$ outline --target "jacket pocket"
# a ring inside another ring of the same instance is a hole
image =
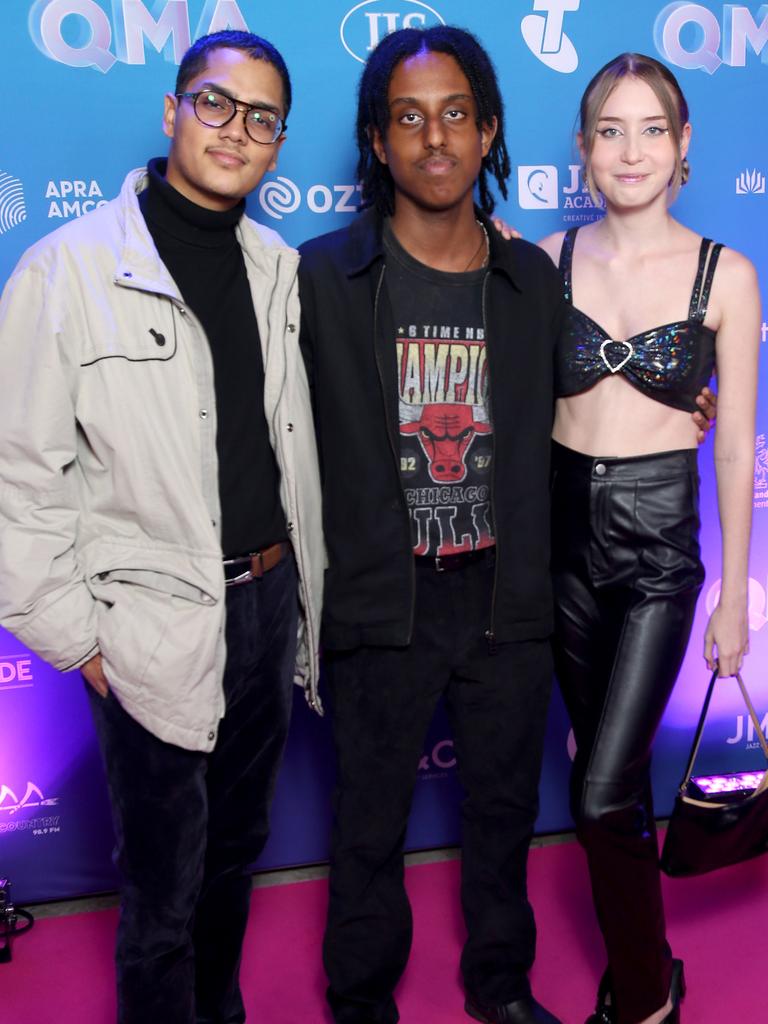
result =
[[[90,577],[90,588],[97,601],[97,637],[108,680],[122,690],[135,691],[147,686],[156,691],[155,699],[162,700],[162,693],[167,686],[169,696],[181,681],[180,677],[195,673],[196,663],[210,655],[210,637],[218,635],[216,624],[221,613],[214,596],[195,584],[165,572],[122,568],[96,573]]]

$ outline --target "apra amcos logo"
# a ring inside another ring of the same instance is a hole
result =
[[[300,207],[304,198],[308,209],[314,214],[339,213],[357,213],[357,199],[361,185],[330,185],[316,184],[309,187],[303,197],[300,189],[291,179],[281,176],[277,176],[264,182],[259,189],[258,198],[262,209],[271,217],[278,220],[297,211]]]
[[[521,32],[528,47],[539,60],[552,69],[561,73],[572,73],[578,68],[578,55],[573,43],[564,30],[564,19],[566,12],[578,11],[581,0],[534,0],[533,7],[534,12],[544,12],[527,15],[523,18],[521,24]]]
[[[345,50],[356,60],[364,64],[368,55],[378,44],[383,37],[399,29],[410,28],[424,28],[437,24],[445,24],[444,19],[434,8],[419,0],[363,0],[347,12],[340,25],[340,37]]]
[[[163,52],[165,59],[177,64],[194,39],[206,34],[227,29],[249,31],[237,0],[206,0],[193,36],[190,30],[189,10],[190,0],[111,0],[110,8],[111,18],[95,0],[35,0],[30,10],[28,21],[30,35],[38,49],[46,56],[72,67],[95,67],[106,74],[117,61],[129,64],[144,64],[147,41],[157,52]]]
[[[82,180],[50,180],[46,188],[45,197],[49,202],[47,217],[52,218],[69,219],[73,217],[78,217],[108,203],[97,181],[92,178],[90,181]]]
[[[6,233],[28,218],[22,182],[12,175],[0,170],[0,234]]]
[[[724,63],[733,67],[746,67],[749,49],[755,57],[760,56],[768,40],[768,5],[762,3],[754,16],[749,7],[741,4],[722,4],[722,27],[715,12],[700,4],[677,1],[667,5],[658,15],[654,27],[654,41],[657,49],[663,58],[684,69],[701,69],[712,75]],[[766,54],[762,53],[762,62],[766,64]]]

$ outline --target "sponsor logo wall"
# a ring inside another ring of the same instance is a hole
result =
[[[249,200],[249,212],[296,243],[349,222],[358,200],[353,143],[356,86],[363,62],[379,40],[395,28],[451,23],[467,26],[486,44],[495,62],[506,103],[508,145],[514,165],[508,200],[499,202],[498,212],[532,239],[600,216],[581,178],[573,131],[578,97],[592,74],[617,52],[630,49],[655,54],[674,68],[692,111],[691,179],[675,206],[681,221],[743,251],[757,264],[765,292],[768,270],[766,242],[768,138],[760,119],[768,84],[768,7],[762,3],[665,3],[661,0],[610,3],[605,0],[519,0],[515,3],[391,0],[284,0],[280,5],[247,0],[36,0],[0,5],[0,56],[15,98],[3,105],[4,146],[0,155],[0,286],[26,248],[43,235],[116,196],[126,171],[166,151],[160,124],[163,93],[173,88],[177,62],[189,43],[203,33],[229,27],[257,31],[277,43],[291,68],[295,100],[279,165]],[[64,896],[114,887],[109,809],[80,676],[61,676],[5,633],[0,632],[0,874],[11,876],[18,901]],[[332,759],[328,721],[314,718],[297,692],[293,727],[276,799],[272,837],[260,863],[266,867],[322,860],[327,853]],[[707,612],[716,596],[720,571],[711,440],[701,454],[704,557],[708,572],[689,651],[659,738],[654,769],[658,812],[670,809],[707,674],[700,658]],[[754,531],[750,593],[751,652],[746,671],[760,718],[768,724],[768,382],[764,379],[755,440]],[[411,847],[443,845],[459,839],[458,782],[447,719],[440,711],[424,744],[408,841]],[[716,772],[758,766],[761,759],[734,684],[720,686],[702,751],[702,768]],[[540,832],[568,828],[567,779],[573,747],[562,702],[554,697],[543,775]]]

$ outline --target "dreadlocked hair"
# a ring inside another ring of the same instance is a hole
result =
[[[394,184],[389,168],[377,159],[372,143],[374,130],[386,139],[390,118],[388,92],[392,73],[401,61],[422,52],[443,53],[455,59],[469,82],[478,111],[477,126],[492,124],[496,118],[497,131],[488,153],[483,160],[477,183],[481,210],[491,215],[496,204],[488,183],[488,171],[492,174],[503,197],[508,198],[506,181],[510,174],[511,166],[504,136],[504,107],[494,67],[490,58],[476,38],[468,31],[454,27],[440,25],[424,29],[402,29],[385,36],[368,59],[359,82],[356,133],[358,149],[357,177],[362,186],[363,208],[373,206],[383,216],[394,213]]]

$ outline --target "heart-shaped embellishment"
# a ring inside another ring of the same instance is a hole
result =
[[[616,341],[611,339],[607,339],[601,344],[600,351],[600,356],[608,369],[613,374],[619,372],[628,362],[634,354],[634,347],[630,341]],[[606,354],[606,347],[610,345],[622,346],[627,350],[625,355],[617,364],[612,364]]]

